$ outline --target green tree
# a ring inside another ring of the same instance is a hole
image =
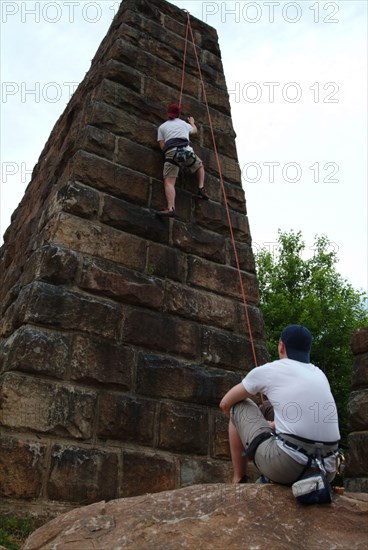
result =
[[[351,332],[368,324],[368,312],[366,306],[366,296],[363,292],[355,290],[349,282],[338,273],[335,266],[339,260],[332,244],[326,236],[316,236],[314,246],[314,254],[311,258],[303,259],[302,254],[305,248],[301,232],[279,232],[277,249],[275,255],[266,249],[261,249],[256,255],[256,261],[260,294],[260,306],[264,318],[269,351],[272,358],[277,358],[277,346],[281,330],[288,324],[302,324],[310,330],[314,337],[311,360],[324,371],[328,378],[338,407],[341,431],[344,441],[346,436],[346,409],[351,387],[351,376],[353,360],[350,344]]]

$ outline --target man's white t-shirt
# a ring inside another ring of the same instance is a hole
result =
[[[162,140],[166,142],[172,139],[187,139],[189,142],[189,135],[193,132],[193,128],[190,124],[179,118],[176,118],[172,120],[168,120],[164,123],[159,126],[158,131],[158,141]]]
[[[242,382],[246,391],[253,395],[260,393],[265,394],[274,408],[276,433],[294,435],[315,441],[328,442],[338,441],[340,437],[336,404],[331,392],[329,383],[324,373],[316,366],[285,358],[258,367],[249,372]],[[307,459],[279,442],[285,452],[302,463]]]

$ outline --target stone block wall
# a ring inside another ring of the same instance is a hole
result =
[[[196,200],[194,179],[183,174],[177,182],[177,218],[162,220],[153,211],[165,205],[162,181],[162,157],[157,144],[157,127],[166,117],[166,104],[179,99],[186,21],[185,13],[163,0],[124,0],[84,79],[55,126],[33,172],[32,179],[6,233],[1,251],[1,297],[0,494],[8,506],[42,503],[45,507],[72,506],[206,482],[229,481],[230,471],[226,423],[217,406],[223,394],[254,365],[230,235],[193,46],[189,44],[182,110],[194,116],[200,131],[193,145],[205,163],[209,202]],[[191,18],[205,82],[244,283],[258,364],[267,359],[251,242],[226,85],[216,31],[204,23]]]
[[[352,391],[348,405],[349,431],[345,486],[349,491],[362,492],[368,492],[368,326],[354,332],[352,336],[351,345],[355,358],[352,375]]]

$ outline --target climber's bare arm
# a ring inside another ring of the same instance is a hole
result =
[[[198,130],[195,124],[195,121],[193,117],[188,117],[188,122],[192,127],[191,135],[193,135],[197,134]]]
[[[231,407],[236,403],[252,396],[249,392],[246,391],[242,383],[239,383],[229,390],[222,399],[219,406],[224,414],[229,418]]]

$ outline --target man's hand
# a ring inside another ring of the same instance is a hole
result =
[[[193,135],[197,134],[198,130],[195,124],[195,121],[193,117],[191,116],[187,118],[188,122],[191,126],[192,127],[192,131],[190,133]]]
[[[226,394],[221,401],[219,406],[222,411],[225,415],[225,416],[229,418],[230,416],[231,405],[229,403],[226,398]]]

